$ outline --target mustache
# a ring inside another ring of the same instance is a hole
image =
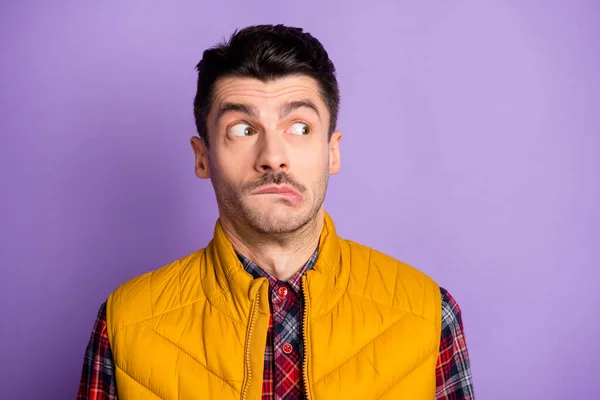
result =
[[[285,172],[281,171],[282,172],[264,174],[259,178],[257,180],[250,183],[246,186],[246,191],[252,191],[264,186],[277,185],[285,184],[290,186],[296,189],[300,193],[304,192],[306,188],[292,177]]]

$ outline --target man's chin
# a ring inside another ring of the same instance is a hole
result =
[[[265,233],[291,233],[301,228],[306,222],[306,216],[299,209],[292,207],[273,206],[265,209],[251,211],[250,217],[251,223],[258,232]]]

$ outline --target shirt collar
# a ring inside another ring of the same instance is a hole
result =
[[[277,283],[282,284],[283,282],[273,275],[265,271],[256,264],[245,257],[236,251],[236,253],[246,272],[248,272],[255,279],[262,277],[266,277],[269,282],[269,287],[273,288]],[[312,269],[318,257],[318,246],[311,256],[301,269],[286,281],[299,295],[301,289],[301,279],[305,272]]]

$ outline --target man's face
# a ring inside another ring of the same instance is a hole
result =
[[[289,233],[297,231],[314,219],[322,207],[328,183],[328,175],[339,172],[339,141],[342,135],[336,131],[328,141],[329,112],[320,94],[317,81],[305,76],[291,76],[267,83],[251,78],[226,77],[218,80],[215,86],[212,105],[207,120],[209,148],[198,138],[193,138],[192,142],[196,155],[196,174],[202,178],[210,177],[214,188],[221,215],[240,227],[249,228],[260,233]]]

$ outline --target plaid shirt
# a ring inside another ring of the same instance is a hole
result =
[[[262,400],[304,399],[303,375],[301,369],[303,357],[303,341],[302,332],[303,310],[303,299],[301,285],[303,274],[315,264],[318,253],[318,248],[303,267],[286,282],[281,281],[238,253],[245,270],[255,278],[264,277],[268,279],[270,295],[271,315],[265,350],[263,382]]]
[[[303,301],[301,287],[301,277],[308,270],[312,268],[319,252],[315,251],[303,268],[286,282],[280,281],[240,254],[238,256],[246,271],[255,278],[266,277],[269,281],[271,316],[265,349],[262,400],[284,399],[289,400],[304,399],[302,368],[303,341],[302,328]],[[470,365],[463,328],[460,309],[457,303],[445,289],[440,288],[442,300],[442,322],[441,337],[436,370],[436,379],[437,387],[435,400],[473,400],[474,396]],[[106,302],[100,308],[86,352],[77,400],[118,400],[113,360],[106,326]]]

